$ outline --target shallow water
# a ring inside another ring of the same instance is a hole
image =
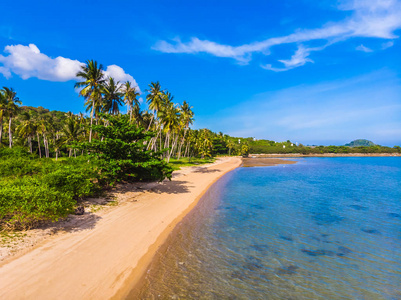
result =
[[[207,192],[198,206],[181,222],[157,256],[147,274],[143,288],[132,298],[149,299],[186,299],[191,298],[200,299],[401,299],[401,159],[396,157],[317,158],[300,159],[296,165],[281,165],[273,167],[239,168],[226,175]]]

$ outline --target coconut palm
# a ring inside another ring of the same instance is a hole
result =
[[[6,113],[9,119],[8,132],[9,130],[9,147],[12,148],[13,141],[12,134],[12,120],[14,116],[15,116],[19,109],[20,108],[16,105],[18,104],[22,104],[22,103],[16,95],[16,92],[11,88],[3,87],[2,93],[4,98],[6,110]]]
[[[147,90],[148,94],[146,97],[147,102],[150,110],[153,110],[153,115],[149,125],[148,130],[149,130],[152,123],[158,111],[162,108],[164,100],[164,94],[162,90],[161,89],[160,83],[157,81],[156,83],[152,82],[149,85],[149,89]]]
[[[172,132],[174,133],[178,127],[179,123],[180,112],[177,106],[177,105],[172,102],[167,102],[166,106],[161,110],[160,111],[160,118],[163,125],[163,127],[166,133],[166,136],[164,148],[165,148],[169,147],[170,143],[170,136]],[[171,152],[167,152],[167,162],[169,162]],[[172,140],[174,141],[174,136]]]
[[[130,82],[126,81],[123,86],[123,93],[124,97],[123,99],[127,106],[127,108],[130,114],[130,123],[132,120],[133,111],[134,107],[135,107],[137,111],[140,111],[139,106],[139,101],[137,98],[140,94],[137,88],[132,86]],[[137,123],[138,125],[138,121],[136,121]]]
[[[181,106],[180,105],[181,117],[181,123],[184,127],[184,133],[179,147],[178,154],[178,160],[180,159],[182,146],[183,146],[188,129],[190,124],[193,124],[194,118],[194,114],[192,110],[193,107],[189,105],[185,100]]]
[[[79,121],[74,119],[67,119],[66,123],[63,128],[62,131],[64,139],[63,140],[64,143],[70,145],[69,150],[69,157],[71,157],[72,152],[72,148],[71,144],[78,141],[79,140],[79,136],[82,134],[83,130],[80,126]]]
[[[22,123],[17,127],[17,131],[20,137],[27,138],[29,148],[29,152],[32,153],[32,139],[36,132],[37,126],[36,128],[36,123],[31,114],[27,111],[21,114]]]
[[[121,90],[121,85],[118,80],[117,83],[112,77],[108,77],[103,87],[103,96],[104,94],[103,103],[103,112],[107,112],[111,114],[115,115],[119,113],[119,107],[123,102],[122,98],[123,94]]]
[[[41,134],[43,137],[43,141],[45,153],[45,155],[48,159],[49,155],[49,149],[48,136],[51,131],[52,131],[53,123],[50,117],[46,116],[39,118],[36,122],[37,130],[36,132],[38,140],[39,154],[41,158],[40,136]]]
[[[7,103],[4,95],[2,90],[0,90],[0,146],[2,142],[3,124],[3,120],[7,113]]]
[[[93,120],[94,114],[97,119],[97,114],[101,107],[102,101],[102,94],[103,86],[105,82],[103,70],[103,66],[100,64],[98,65],[96,61],[88,60],[85,65],[81,66],[81,71],[76,74],[76,76],[82,78],[84,81],[75,83],[75,88],[82,88],[79,93],[81,97],[82,95],[86,100],[85,104],[87,107],[87,111],[91,111],[90,131],[89,136],[89,142],[91,142],[92,136],[92,130]]]

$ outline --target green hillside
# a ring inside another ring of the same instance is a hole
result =
[[[375,146],[375,144],[371,141],[364,139],[358,139],[346,144],[345,145],[345,146],[352,147],[356,147],[367,146],[365,147]]]

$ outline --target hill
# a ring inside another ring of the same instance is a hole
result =
[[[364,146],[368,147],[371,146],[375,146],[375,144],[371,141],[364,139],[358,139],[346,144],[345,145],[345,146],[352,147],[357,147]]]

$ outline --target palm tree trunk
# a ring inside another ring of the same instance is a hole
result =
[[[2,144],[2,140],[3,128],[3,115],[0,119],[0,145]]]
[[[45,134],[43,134],[43,138],[45,151],[45,155],[48,159],[49,158],[48,143],[47,139],[46,138]]]
[[[56,162],[58,159],[58,150],[55,151],[56,155]]]
[[[93,102],[91,114],[90,130],[89,138],[89,142],[91,142],[92,136],[92,129],[93,121],[93,117],[95,106],[94,100]]]
[[[184,129],[184,134],[181,142],[179,148],[178,153],[178,157],[177,159],[179,160],[181,156],[181,150],[185,140],[186,132],[187,134],[187,129]]]
[[[40,159],[42,157],[41,154],[40,139],[39,133],[38,135],[37,133],[38,144],[38,148]]]
[[[190,144],[190,141],[188,141],[185,152],[184,153],[184,157],[186,157]]]
[[[168,161],[169,163],[170,158],[172,155],[175,148],[177,144],[178,137],[178,133],[172,145],[172,148],[168,157],[167,163]]]
[[[11,127],[12,119],[12,115],[10,115],[9,118],[9,148],[12,148],[12,142],[13,144],[12,137]]]
[[[148,132],[149,130],[151,125],[154,117],[154,114],[152,114],[152,116],[151,120],[147,129]]]
[[[28,152],[32,153],[32,138],[29,134],[28,138],[28,142],[30,151]]]

